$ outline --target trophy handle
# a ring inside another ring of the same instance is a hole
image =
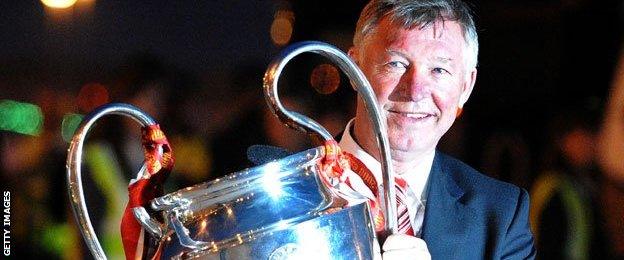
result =
[[[83,143],[89,130],[98,119],[106,115],[112,114],[128,116],[138,122],[143,127],[155,124],[155,120],[139,109],[131,105],[118,103],[111,103],[98,108],[85,117],[77,129],[73,137],[69,147],[66,165],[67,178],[67,182],[69,189],[70,202],[84,239],[95,259],[106,259],[104,252],[91,224],[86,205],[83,191],[81,175],[81,167]],[[156,230],[160,230],[159,225],[147,215],[146,217],[147,212],[139,212],[141,218],[137,217],[140,223],[149,231],[158,233]],[[145,167],[143,167],[136,176],[137,180],[141,177]],[[137,215],[137,209],[135,208],[135,215]]]
[[[325,43],[313,41],[306,41],[293,44],[287,47],[271,62],[265,74],[263,87],[266,100],[271,110],[283,123],[292,128],[299,130],[326,141],[334,140],[331,134],[317,122],[296,112],[285,109],[279,99],[277,88],[278,84],[278,79],[285,65],[293,58],[301,53],[310,52],[322,55],[336,64],[349,78],[364,101],[366,109],[372,122],[373,128],[381,156],[383,184],[381,193],[383,197],[380,201],[380,206],[385,217],[384,234],[396,233],[397,229],[396,206],[396,199],[394,189],[394,174],[390,165],[391,160],[385,122],[382,118],[374,93],[370,84],[356,64],[343,52],[334,46]]]

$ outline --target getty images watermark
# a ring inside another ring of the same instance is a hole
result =
[[[9,229],[11,224],[10,206],[10,191],[4,191],[3,194],[3,253],[6,257],[11,255],[11,245],[10,240],[11,238]]]

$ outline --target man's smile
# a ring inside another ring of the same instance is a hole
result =
[[[407,111],[391,109],[387,109],[387,115],[388,119],[395,121],[400,124],[419,124],[433,123],[437,116],[435,113],[415,111]]]

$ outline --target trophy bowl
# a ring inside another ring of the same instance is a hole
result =
[[[240,259],[289,259],[300,257],[316,257],[320,259],[370,259],[372,255],[374,236],[367,203],[362,203],[353,207],[344,208],[334,207],[337,203],[319,178],[319,162],[324,156],[324,149],[320,148],[311,149],[259,166],[243,170],[212,181],[189,187],[153,200],[150,207],[155,210],[162,210],[172,229],[162,232],[163,258]]]

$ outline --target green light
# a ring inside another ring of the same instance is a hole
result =
[[[43,114],[39,106],[33,104],[25,103],[9,100],[2,100],[0,103],[0,130],[12,131],[17,133],[36,136],[41,133],[43,126]]]
[[[76,114],[65,114],[63,117],[61,128],[62,137],[66,142],[70,142],[75,132],[82,120],[83,116],[84,115]]]

